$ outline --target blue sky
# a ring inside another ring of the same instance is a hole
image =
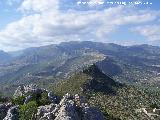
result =
[[[141,0],[142,5],[118,5],[117,4],[111,5],[106,2],[124,2],[128,3],[130,2],[134,2],[137,0],[88,0],[86,2],[104,2],[103,6],[98,4],[92,6],[80,4],[79,6],[76,2],[80,2],[80,0],[2,0],[0,2],[0,49],[7,51],[13,51],[31,47],[46,45],[51,44],[56,44],[61,42],[70,41],[82,41],[89,40],[98,42],[115,43],[123,45],[146,44],[156,45],[160,45],[160,1],[156,0]],[[146,5],[147,2],[153,4]],[[82,0],[84,3],[86,0]]]
[[[17,8],[20,3],[20,1],[21,0],[16,0],[19,1],[19,2],[12,3],[14,4],[12,6],[10,2],[9,1],[11,0],[6,1],[8,0],[0,0],[0,29],[2,29],[9,23],[17,20],[21,18],[22,16],[23,15],[19,12],[17,12]]]

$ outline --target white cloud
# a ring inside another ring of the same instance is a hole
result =
[[[19,20],[15,22],[8,24],[6,28],[0,32],[0,45],[6,50],[12,50],[21,49],[33,46],[46,45],[46,44],[57,43],[65,41],[76,40],[98,40],[105,41],[108,35],[109,34],[117,29],[122,25],[135,24],[139,24],[144,23],[155,20],[158,16],[158,12],[154,11],[142,10],[136,10],[136,11],[132,8],[119,6],[119,7],[110,8],[100,11],[81,11],[71,10],[63,12],[58,9],[59,5],[58,0],[25,0],[18,9],[22,11],[26,15]]]
[[[148,40],[153,42],[154,41],[160,41],[160,25],[146,25],[144,26],[140,26],[132,28],[131,30],[140,34],[146,37]]]
[[[54,10],[58,9],[58,0],[24,0],[20,7],[19,6],[19,10],[23,11],[24,12],[34,11],[37,12],[42,12],[47,11],[51,9],[53,10],[54,8]]]

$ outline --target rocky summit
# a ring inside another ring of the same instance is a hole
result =
[[[40,89],[35,85],[29,85],[27,86],[22,86],[18,87],[16,91],[15,90],[14,99],[16,101],[12,101],[12,103],[5,104],[1,104],[0,107],[0,120],[22,120],[25,114],[24,119],[33,120],[105,120],[105,119],[102,113],[96,108],[90,106],[86,101],[84,97],[77,94],[75,95],[68,94],[68,93],[64,95],[62,99],[61,99],[49,91],[44,89]],[[31,108],[35,105],[33,104],[29,106],[35,99],[37,103],[37,106],[32,109],[36,109],[32,112],[30,117],[26,115],[32,110]],[[45,104],[45,102],[41,103],[39,99],[43,99],[45,98],[41,98],[44,94],[48,96],[45,97],[47,102],[47,104]],[[19,99],[23,97],[23,100]]]

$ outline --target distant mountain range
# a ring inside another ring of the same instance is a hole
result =
[[[12,88],[14,88],[22,84],[26,84],[35,83],[41,86],[48,86],[48,84],[55,83],[59,81],[70,77],[71,75],[79,72],[91,65],[95,63],[104,73],[117,81],[124,83],[131,84],[141,85],[141,84],[145,85],[146,84],[159,86],[160,76],[160,47],[153,46],[147,45],[123,46],[118,45],[110,43],[101,43],[95,42],[86,41],[82,42],[65,42],[58,45],[51,45],[26,49],[21,51],[13,52],[6,53],[0,50],[0,90],[3,91],[12,92]]]
[[[0,64],[3,64],[10,61],[12,57],[11,56],[10,54],[5,52],[1,50],[0,51]]]

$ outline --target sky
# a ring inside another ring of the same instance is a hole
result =
[[[75,41],[89,41],[110,43],[114,43],[122,45],[148,44],[153,45],[160,46],[160,0],[0,0],[0,49],[6,51],[14,51],[24,49],[30,47],[34,47],[47,45],[52,44],[57,44],[62,42]],[[134,4],[138,2],[141,4]]]

